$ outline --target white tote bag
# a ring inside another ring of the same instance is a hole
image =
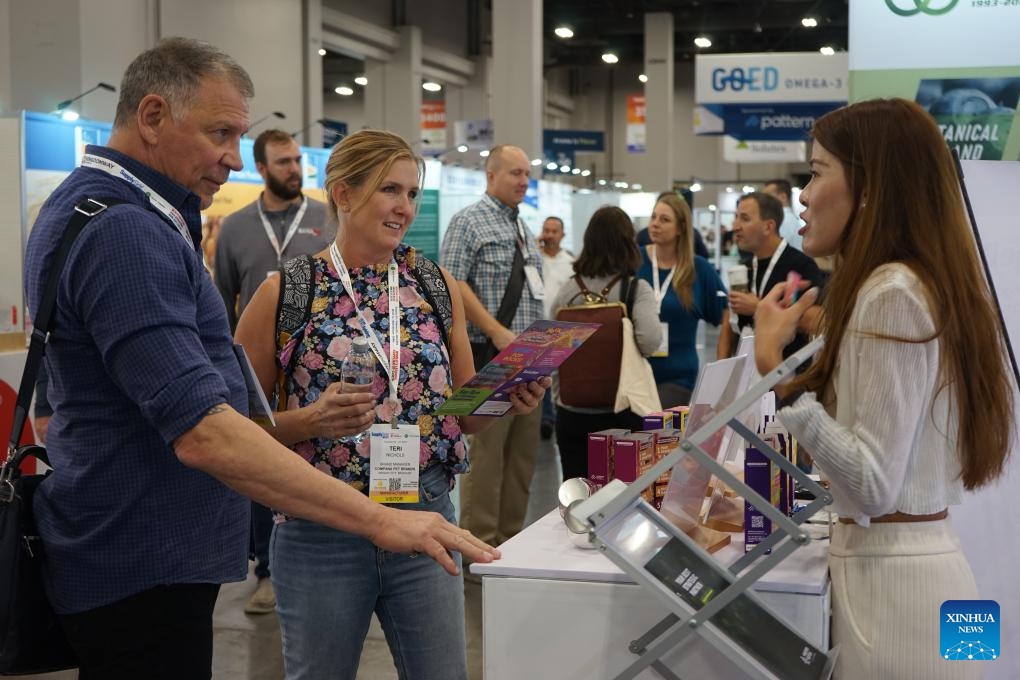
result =
[[[649,413],[662,410],[655,380],[650,363],[640,352],[635,342],[633,323],[625,316],[622,320],[623,341],[621,357],[620,376],[615,402],[614,411],[618,413],[628,408],[637,415],[643,416]]]

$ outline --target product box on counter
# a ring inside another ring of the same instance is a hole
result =
[[[745,451],[744,468],[744,483],[773,505],[778,507],[780,499],[780,484],[779,469],[768,457],[755,447],[747,447]],[[767,538],[773,532],[772,521],[753,504],[745,500],[744,517],[745,552],[752,550],[756,545]]]
[[[643,430],[647,431],[660,429],[673,428],[674,412],[670,411],[656,411],[648,414],[643,417]]]
[[[639,477],[650,469],[655,462],[656,442],[656,436],[649,432],[633,432],[625,436],[614,438],[612,446],[613,472],[613,478],[629,483],[636,481]],[[642,498],[651,503],[654,499],[654,487],[650,486],[642,490]]]
[[[614,438],[629,435],[631,430],[623,428],[615,428],[588,433],[588,479],[599,485],[604,485],[613,478],[613,444]]]

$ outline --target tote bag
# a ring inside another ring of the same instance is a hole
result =
[[[623,345],[621,355],[618,386],[615,400],[614,411],[618,413],[628,408],[634,413],[642,416],[649,413],[662,410],[655,380],[650,363],[640,352],[635,342],[633,325],[630,319],[625,316],[622,320],[622,337]]]

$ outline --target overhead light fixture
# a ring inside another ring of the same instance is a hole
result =
[[[727,186],[725,189],[726,193],[733,193],[735,190],[733,186]]]
[[[318,51],[318,55],[321,56],[326,56],[327,52],[327,50],[323,48],[319,48]]]
[[[98,89],[103,89],[112,92],[116,92],[116,87],[104,82],[99,82],[97,85],[68,100],[61,101],[56,107],[55,113],[59,113],[64,120],[71,121],[76,121],[79,117],[79,113],[67,109],[71,104]]]
[[[590,176],[591,172],[591,171],[586,169],[581,171],[581,173],[580,173],[582,177],[586,177]]]
[[[812,17],[806,17],[801,20],[802,26],[808,28],[812,28],[817,27],[818,23],[816,19]]]
[[[619,60],[617,55],[611,52],[607,52],[601,55],[602,61],[608,64],[616,64]]]
[[[363,86],[367,86],[368,80],[366,76],[362,75],[354,78],[355,85]]]
[[[702,185],[698,182],[694,182],[689,186],[689,190],[693,193],[700,192],[702,189]]]
[[[574,32],[568,27],[564,26],[560,26],[554,29],[554,33],[559,37],[564,39],[568,39],[574,37]]]
[[[715,211],[717,210],[717,206],[715,204],[711,204],[708,206],[708,210],[711,211]]]
[[[698,36],[694,40],[695,45],[700,48],[706,48],[711,47],[712,43],[708,37],[704,36]]]
[[[461,153],[465,153],[467,152],[469,147],[465,144],[461,144],[456,147],[457,151]]]
[[[742,192],[746,194],[747,193],[752,193],[755,191],[755,187],[750,185],[744,185],[742,188]]]
[[[541,158],[535,158],[531,160],[530,164],[535,167],[540,166],[543,162]]]
[[[479,156],[484,158],[489,156],[490,154],[490,150],[486,149],[479,151]]]
[[[556,170],[558,166],[557,167],[557,163],[550,161],[550,162],[546,164],[546,169],[551,170]]]
[[[570,166],[564,164],[559,167],[560,172],[563,173],[567,173],[571,170]]]
[[[641,83],[646,83],[648,82],[648,78],[646,74],[642,73],[638,75],[638,78]]]
[[[598,185],[600,186],[604,186],[607,184],[607,180],[603,179],[599,179],[598,181]]]
[[[571,174],[576,175],[580,175],[581,173],[581,169],[576,167],[575,167],[571,170]]]
[[[822,46],[819,51],[822,55],[829,56],[833,56],[835,53],[835,49],[830,46]]]
[[[353,95],[354,91],[351,87],[346,85],[342,85],[335,88],[336,93],[342,96],[349,96]]]
[[[442,87],[440,84],[432,81],[427,81],[422,84],[422,88],[427,91],[432,92],[437,92],[441,91]]]
[[[642,190],[643,186],[643,185],[639,183],[636,183],[632,185],[632,189],[638,191]]]

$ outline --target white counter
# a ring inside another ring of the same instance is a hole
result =
[[[503,558],[490,564],[473,564],[470,571],[483,577],[483,645],[485,679],[584,680],[613,678],[636,658],[628,650],[628,645],[671,611],[651,593],[638,585],[599,551],[575,548],[557,511],[553,511],[501,546]],[[819,540],[799,549],[757,583],[755,590],[766,605],[819,648],[828,649],[829,591],[826,562],[827,541]],[[664,657],[665,664],[686,679],[720,678],[735,680],[744,677],[740,670],[696,635]],[[726,564],[743,554],[743,542],[736,540],[715,555]],[[660,676],[647,670],[638,677],[651,680]]]

